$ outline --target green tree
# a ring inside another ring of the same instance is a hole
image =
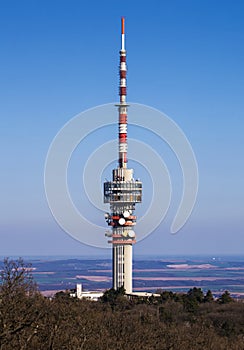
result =
[[[191,288],[187,293],[187,297],[190,299],[194,299],[199,303],[203,302],[204,296],[203,292],[201,288],[197,288],[195,286],[192,290]]]
[[[203,301],[205,302],[209,302],[207,303],[212,302],[214,301],[214,299],[213,295],[211,291],[212,290],[209,290],[206,292],[206,296],[205,294]]]
[[[129,300],[126,299],[125,294],[125,290],[123,286],[116,290],[113,288],[110,289],[104,292],[103,296],[99,300],[103,303],[109,303],[113,311],[116,308],[123,309],[128,307],[129,305]]]
[[[199,307],[199,305],[203,300],[204,295],[201,289],[202,288],[198,288],[194,287],[188,291],[186,295],[183,296],[183,301],[184,309],[189,312],[194,313],[195,313],[198,311]]]
[[[232,297],[230,295],[229,291],[226,290],[218,299],[218,301],[217,299],[218,303],[222,304],[226,304],[234,301]]]
[[[175,294],[171,291],[163,291],[160,293],[161,299],[163,302],[168,301],[173,299],[174,295]]]

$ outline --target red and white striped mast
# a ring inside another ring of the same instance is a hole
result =
[[[125,37],[125,20],[122,16],[121,23],[121,39],[120,62],[120,84],[119,86],[120,104],[118,105],[119,109],[119,168],[127,168],[127,114],[126,93],[127,95],[126,88],[126,75],[127,71],[126,62]]]

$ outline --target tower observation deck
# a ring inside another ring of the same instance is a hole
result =
[[[142,182],[133,179],[133,169],[127,169],[127,111],[128,105],[126,102],[126,75],[127,71],[126,62],[125,37],[125,22],[122,16],[121,23],[121,39],[120,62],[119,72],[120,78],[119,92],[120,100],[116,106],[118,107],[119,121],[118,119],[119,138],[118,142],[119,148],[118,167],[112,171],[112,181],[108,181],[104,183],[104,203],[110,203],[110,213],[105,213],[105,218],[111,230],[105,235],[112,238],[107,242],[112,243],[113,255],[113,288],[117,289],[123,286],[127,294],[132,293],[132,245],[136,243],[136,236],[134,230],[136,223],[136,217],[134,213],[136,203],[141,203],[142,199]]]

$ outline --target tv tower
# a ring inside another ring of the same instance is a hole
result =
[[[133,169],[127,169],[127,111],[128,105],[126,101],[126,75],[127,71],[126,62],[125,37],[125,21],[123,16],[121,22],[121,38],[120,65],[119,69],[120,77],[119,92],[120,100],[117,105],[119,117],[118,122],[119,135],[118,144],[119,151],[118,166],[112,173],[112,181],[104,182],[104,203],[110,203],[110,213],[105,213],[105,218],[108,224],[112,229],[104,235],[113,238],[107,242],[112,243],[113,255],[113,288],[116,290],[123,286],[127,294],[132,293],[132,246],[136,241],[136,236],[133,229],[136,224],[136,217],[134,213],[136,203],[141,203],[142,199],[142,182],[133,179]]]

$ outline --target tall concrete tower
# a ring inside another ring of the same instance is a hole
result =
[[[121,39],[120,62],[120,78],[119,91],[120,101],[117,106],[119,115],[118,126],[119,138],[118,142],[119,148],[118,167],[112,171],[112,181],[104,182],[104,203],[110,203],[110,213],[105,214],[105,219],[112,230],[105,234],[113,239],[107,241],[112,244],[113,254],[113,288],[117,289],[123,286],[127,294],[132,293],[132,246],[136,241],[136,236],[134,230],[136,223],[136,217],[134,213],[136,203],[141,203],[142,197],[142,182],[133,179],[133,169],[127,169],[127,111],[128,105],[126,102],[126,75],[127,71],[126,62],[125,37],[125,21],[123,17],[121,20]]]

